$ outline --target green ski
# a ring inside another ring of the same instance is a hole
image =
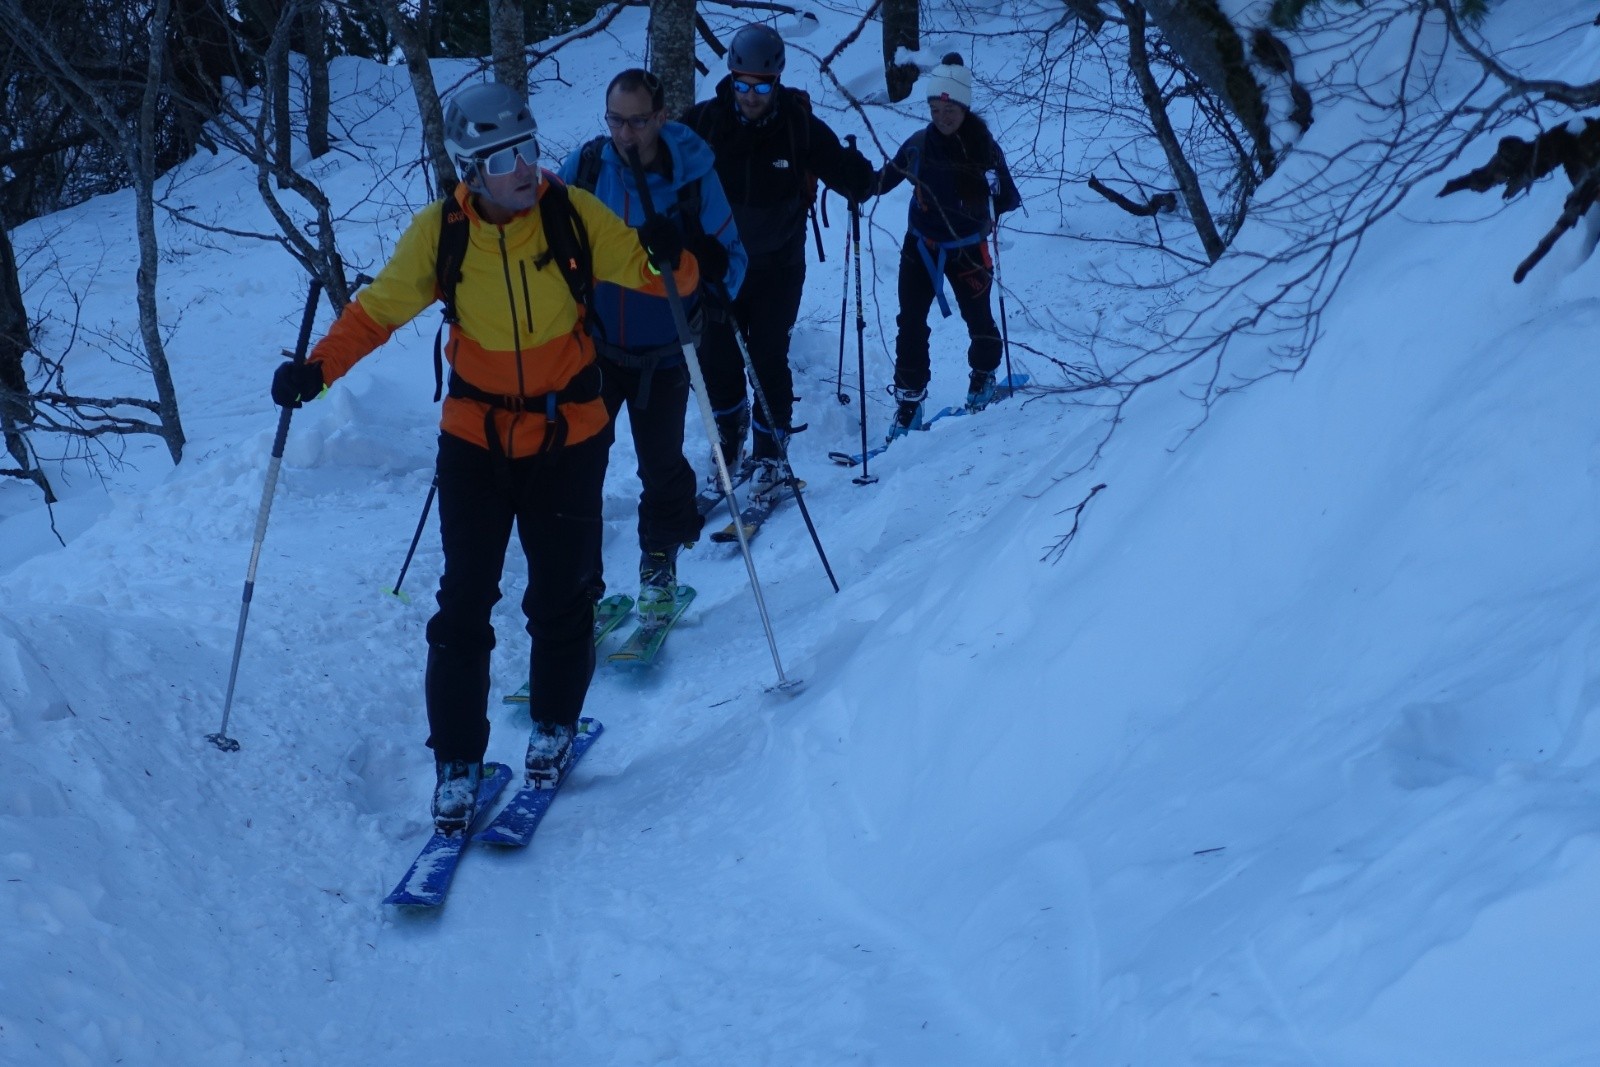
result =
[[[608,662],[625,665],[648,666],[653,664],[668,635],[696,595],[694,588],[685,585],[677,585],[670,612],[640,616],[641,621],[622,647],[608,656]]]
[[[614,594],[604,598],[596,606],[594,628],[594,641],[596,648],[627,619],[634,606],[634,598],[625,594]],[[525,682],[519,690],[504,697],[503,703],[513,705],[526,705],[530,700],[529,686]]]

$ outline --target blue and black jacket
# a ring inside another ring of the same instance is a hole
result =
[[[680,230],[691,239],[702,233],[716,239],[728,252],[728,268],[722,279],[702,279],[701,290],[685,295],[686,312],[693,316],[705,287],[716,287],[715,298],[725,303],[737,295],[749,262],[725,194],[714,167],[716,161],[708,144],[690,129],[676,122],[667,122],[661,129],[660,156],[646,171],[652,205],[678,223]],[[653,366],[666,367],[683,362],[678,337],[668,300],[605,282],[597,282],[594,293],[596,342],[602,355],[626,365],[642,366],[643,359],[628,359],[627,355],[648,358]],[[640,227],[647,219],[633,173],[608,138],[600,151],[600,166],[592,193],[630,226]],[[699,220],[687,223],[677,217],[680,187],[699,181]],[[581,148],[569,154],[558,173],[565,182],[578,182]]]

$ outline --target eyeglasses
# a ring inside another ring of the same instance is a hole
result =
[[[623,116],[613,113],[607,112],[604,117],[606,125],[613,130],[619,130],[626,126],[636,131],[644,129],[655,119],[657,112],[653,112],[645,115]]]
[[[753,84],[734,79],[732,83],[734,90],[741,94],[752,92],[762,96],[768,95],[774,91],[775,82],[769,81],[762,81]]]
[[[530,167],[536,168],[538,164],[538,147],[536,138],[531,137],[475,159],[488,176],[503,176],[515,171],[518,159]]]

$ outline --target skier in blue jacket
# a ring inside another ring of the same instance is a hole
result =
[[[691,380],[668,300],[601,281],[595,287],[595,321],[589,324],[604,374],[602,394],[611,417],[607,447],[614,438],[617,414],[627,404],[641,483],[638,530],[641,555],[638,609],[644,621],[671,612],[676,584],[676,558],[680,547],[698,540],[704,521],[696,505],[696,475],[683,453],[684,429]],[[595,138],[570,154],[559,171],[561,179],[588,190],[630,225],[643,226],[647,215],[626,153],[636,150],[645,169],[652,205],[679,226],[686,247],[700,263],[700,288],[682,295],[696,342],[707,307],[725,309],[739,291],[748,263],[709,145],[686,126],[666,120],[662,83],[648,71],[632,67],[614,77],[607,88],[605,120],[611,136]]]

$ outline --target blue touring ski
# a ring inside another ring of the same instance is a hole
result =
[[[865,459],[875,459],[887,450],[892,441],[885,441],[863,453],[830,452],[829,456],[834,462],[847,467],[859,466]],[[1029,374],[1014,374],[996,383],[996,392],[991,404],[996,403],[1012,395],[1029,382]],[[924,419],[921,430],[929,430],[934,423],[946,418],[961,416],[969,413],[963,404],[944,407],[930,417]]]
[[[448,834],[436,829],[405,875],[384,902],[390,905],[424,908],[437,907],[443,903],[471,828],[470,823],[466,831]],[[511,769],[505,764],[491,763],[485,765],[486,773],[479,785],[473,819],[473,823],[491,806],[512,778]]]
[[[491,823],[473,837],[475,842],[514,847],[525,846],[531,838],[560,788],[564,784],[579,761],[605,729],[600,722],[590,718],[583,718],[573,739],[568,762],[555,786],[539,790],[524,784]]]
[[[697,591],[686,585],[676,585],[672,610],[647,622],[643,613],[639,625],[620,648],[606,657],[609,663],[647,667],[653,665],[668,634],[682,616],[695,597]]]

